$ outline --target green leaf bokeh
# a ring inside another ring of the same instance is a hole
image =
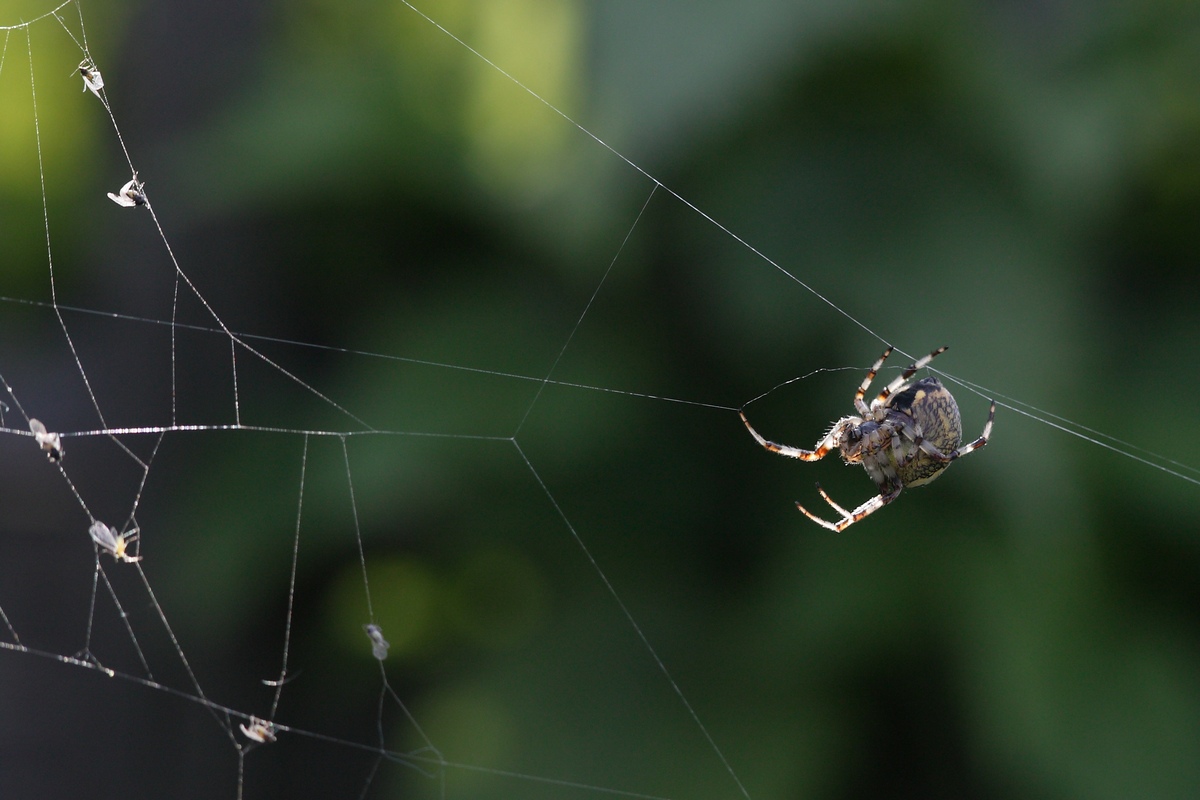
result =
[[[450,762],[666,798],[741,797],[783,797],[1192,798],[1200,788],[1200,549],[1195,398],[1200,187],[1200,19],[1191,4],[720,3],[446,0],[419,7],[462,41],[455,41],[400,2],[124,5],[96,0],[81,7],[117,120],[180,262],[232,330],[259,336],[262,352],[375,428],[422,435],[335,438],[240,432],[168,435],[151,471],[140,511],[149,580],[213,702],[265,711],[277,672],[302,487],[291,665],[280,722],[375,745],[379,674],[361,627],[368,615],[354,524],[362,534],[372,609],[393,645],[386,667],[394,689]],[[75,47],[53,20],[30,28],[58,302],[142,319],[65,318],[110,425],[164,424],[169,406],[169,329],[173,273],[152,231],[102,198],[129,177],[95,98],[79,96]],[[114,796],[227,797],[236,791],[236,759],[218,726],[195,705],[7,653],[0,660],[10,691],[36,685],[4,728],[37,733],[28,769],[0,767],[15,796],[55,796],[87,779]],[[987,389],[955,388],[969,437],[981,430],[992,393],[1004,400],[990,447],[839,536],[811,525],[793,506],[818,507],[817,479],[843,504],[860,504],[873,490],[862,470],[779,460],[756,447],[732,410],[790,379],[747,411],[767,437],[807,448],[843,413],[883,340],[915,356],[949,343],[937,367]],[[68,655],[80,646],[91,569],[76,505],[20,441],[4,444],[10,462],[0,604],[31,645]],[[12,33],[0,79],[0,296],[50,300],[24,32]],[[0,368],[29,408],[55,408],[63,431],[97,425],[53,312],[9,302],[0,307]],[[284,737],[246,759],[246,797],[357,797],[372,763],[368,753]],[[243,422],[309,431],[362,427],[273,369],[238,355],[238,406]],[[444,784],[387,761],[372,782],[369,797],[586,797],[597,793],[489,771],[448,768]],[[177,332],[180,422],[233,422],[229,341],[207,332]],[[111,443],[69,444],[79,484],[123,508],[138,475],[106,470]],[[29,531],[68,550],[61,604],[15,576],[32,560]],[[111,609],[99,609],[101,659],[137,673]],[[424,740],[390,701],[383,719],[388,747],[415,750]],[[211,325],[195,299],[183,298],[179,321]],[[55,511],[37,515],[19,498],[53,493]],[[43,12],[0,2],[0,23]],[[1054,414],[1094,430],[1082,438],[1063,433]],[[126,607],[137,625],[155,625],[146,603]],[[169,662],[171,648],[148,637],[143,645]],[[1174,461],[1157,469],[1135,445]]]

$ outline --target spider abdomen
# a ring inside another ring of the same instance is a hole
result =
[[[887,404],[887,415],[897,414],[925,440],[943,453],[951,453],[960,447],[962,434],[961,416],[956,402],[951,393],[934,377],[927,377],[911,384],[890,398]],[[897,464],[897,471],[903,484],[911,487],[930,482],[950,463],[938,460],[917,448],[915,454],[908,463]],[[897,430],[894,435],[903,435]]]

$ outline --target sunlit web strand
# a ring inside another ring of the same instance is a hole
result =
[[[996,393],[980,385],[937,370],[931,370],[981,397],[988,398],[997,398],[996,405],[1007,409],[1103,448],[1119,454],[1193,484],[1200,485],[1200,478],[1180,471],[1185,470],[1194,473],[1200,473],[1200,469],[1172,459],[1021,401]]]
[[[601,794],[645,800],[670,800],[665,797],[531,774],[424,756],[414,753],[388,750],[375,746],[276,722],[276,731],[354,750],[381,755],[392,761],[411,766],[421,764],[515,779],[527,782],[580,789]],[[20,644],[0,641],[0,650],[33,656],[98,673],[104,676],[140,685],[204,707],[212,714],[250,722],[251,715],[214,701],[147,678],[112,669],[90,660],[50,652]]]
[[[260,341],[355,356],[465,372],[589,391],[600,392],[724,411],[736,411],[757,401],[786,385],[809,378],[818,373],[854,369],[859,367],[833,367],[821,368],[783,382],[738,406],[692,400],[555,379],[545,379],[522,374],[396,355],[243,332],[233,332],[238,339]],[[1030,404],[991,390],[976,383],[930,367],[931,371],[963,387],[985,399],[997,398],[997,405],[1017,413],[1194,484],[1200,484],[1199,480],[1185,472],[1200,473],[1200,469]],[[427,436],[503,441],[511,437],[382,430],[376,431],[317,431],[230,424],[138,427],[60,434],[70,436],[223,430],[243,430],[323,436],[361,435],[365,434]],[[225,333],[217,328],[73,306],[59,305],[59,311],[99,316],[108,318],[217,334]],[[0,302],[48,308],[54,307],[43,301],[0,296]],[[29,435],[29,431],[0,428],[4,432]],[[898,349],[897,354],[913,357]]]
[[[597,135],[547,100],[517,78],[406,0],[400,0],[403,4],[504,77],[630,167],[650,180],[680,202],[742,246],[796,283],[878,341],[886,344],[886,339],[810,285],[785,269],[772,259],[704,211],[617,150]]]
[[[410,761],[426,761],[462,771],[466,771],[559,787],[584,790],[595,793],[621,797],[634,798],[638,800],[670,800],[663,796],[653,795],[577,782],[558,779],[518,772],[484,767],[450,761],[437,761],[409,756]]]
[[[76,499],[82,509],[89,519],[95,519],[86,502],[71,479],[60,460],[55,465],[69,490]],[[8,395],[20,416],[28,423],[30,416],[3,374],[0,374],[0,384]],[[26,437],[36,440],[36,434],[27,426],[22,428],[15,429],[6,427],[0,427],[0,432]],[[122,449],[137,463],[144,469],[148,468],[126,446],[118,441]],[[69,434],[59,434],[60,438],[66,438]],[[98,435],[110,436],[109,434],[103,433]]]
[[[1200,485],[1200,468],[1181,462],[1036,406],[1000,393],[974,382],[930,366],[928,370],[984,399],[994,401],[998,407],[1005,408],[1048,426],[1168,474],[1195,485]],[[897,348],[896,352],[909,358],[915,357]]]
[[[650,656],[707,742],[710,748],[722,764],[742,795],[749,800],[750,796],[733,767],[691,704],[623,600],[595,558],[545,482],[515,438],[512,443],[563,523]]]
[[[49,211],[40,127],[40,121],[38,110],[31,30],[26,26],[25,31],[28,56],[35,143],[45,238],[45,244],[50,283],[51,303],[75,363],[97,416],[102,426],[108,427],[92,386],[62,315],[57,306],[57,293],[50,228]],[[130,455],[134,455],[122,444],[116,443]]]
[[[400,1],[423,19],[504,77],[630,167],[650,180],[708,222],[882,344],[890,344],[887,339],[809,284],[788,270],[703,210],[658,179],[524,83],[408,1]],[[1174,464],[1190,471],[1200,472],[1200,470],[1104,434],[1097,434],[1122,446],[1104,443],[1079,431],[1097,432],[1071,421],[1079,430],[1075,430],[1006,403],[998,404],[1050,426],[1066,432],[1192,483],[1200,485],[1200,479],[1193,478],[1165,465]],[[1130,452],[1125,447],[1145,453],[1163,462],[1157,463]],[[1032,405],[1014,400],[1010,402],[1036,410]],[[1058,415],[1048,414],[1055,419],[1067,421]],[[973,385],[964,382],[959,382],[970,389]]]
[[[346,408],[239,338],[226,324],[182,267],[172,248],[148,195],[144,198],[144,205],[151,218],[174,270],[176,284],[172,308],[171,374],[172,378],[172,420],[175,414],[176,381],[175,318],[178,308],[179,281],[184,282],[231,343],[231,368],[235,383],[234,405],[236,418],[240,423],[240,408],[236,391],[236,347],[241,347],[272,368],[341,413],[366,428],[372,427]],[[36,136],[39,171],[41,175],[43,208],[48,260],[50,260],[51,294],[52,306],[58,316],[78,368],[102,422],[106,426],[86,373],[62,318],[57,301],[52,258],[50,254],[50,230],[39,132]],[[100,90],[105,93],[101,100],[123,152],[131,174],[138,174],[104,89]],[[30,78],[33,85],[33,58],[29,29],[25,35],[29,42],[30,58]],[[55,10],[54,17],[73,40],[80,45]],[[34,111],[35,133],[39,129],[36,103],[36,89],[34,89]],[[86,55],[86,37],[84,33],[84,50]],[[82,10],[79,23],[83,26]]]
[[[38,109],[31,29],[26,24],[24,33],[26,37],[34,128],[34,135],[44,227],[46,253],[50,282],[51,304],[96,414],[102,426],[108,427],[92,386],[61,312],[58,308],[57,293],[50,228],[49,211],[40,124]],[[136,456],[122,443],[115,439],[113,441],[131,458],[140,463]],[[64,3],[49,13],[61,22],[57,15],[58,10],[68,5]]]
[[[857,367],[844,366],[846,367],[825,367],[815,369],[806,374],[791,378],[778,384],[744,403],[740,410],[743,410],[752,404],[760,400],[778,390],[793,383],[805,380],[819,374],[829,372],[851,371],[861,369]]]
[[[724,766],[733,782],[748,800],[749,794],[733,767],[699,716],[602,569],[515,438],[537,404],[544,390],[592,307],[652,200],[659,185],[656,181],[605,270],[529,404],[514,433],[513,444],[585,556],[651,657],[706,740],[710,748]]]
[[[146,205],[163,244],[174,267],[176,276],[184,282],[233,344],[243,348],[269,366],[338,411],[366,428],[372,428],[365,421],[258,350],[242,341],[234,332],[229,329],[208,301],[200,292],[190,278],[182,269],[149,200]],[[172,343],[172,375],[174,381],[175,369],[174,337]],[[235,412],[240,420],[240,410],[237,406],[237,399],[235,394]],[[232,365],[233,372],[236,376],[236,349]],[[174,312],[178,305],[173,305]]]
[[[620,257],[653,198],[658,186],[657,182],[651,189],[647,197],[621,242],[571,330],[525,411],[514,432],[514,436],[518,434],[541,397],[544,390],[570,345]]]
[[[148,688],[154,689],[201,704],[221,722],[219,718],[222,714],[226,719],[222,726],[228,735],[233,739],[233,729],[228,719],[235,717],[249,721],[254,719],[246,714],[211,701],[206,697],[192,674],[181,646],[168,626],[167,630],[178,656],[191,677],[193,686],[192,693],[181,691],[157,682],[153,677],[144,657],[141,657],[142,665],[146,672],[146,678],[116,672],[92,661],[79,658],[39,652],[18,645],[9,649],[28,654],[37,654],[57,660],[67,665],[84,666],[98,671],[110,677],[119,677],[139,684]],[[297,378],[279,365],[247,345],[231,332],[180,267],[171,248],[160,223],[152,208],[147,202],[148,209],[175,269],[177,290],[179,280],[184,281],[209,312],[224,334],[229,337],[232,351],[231,363],[236,375],[236,346],[241,346],[318,397],[364,426],[370,428],[366,424],[332,400]],[[125,433],[140,433],[153,434],[159,437],[155,447],[156,452],[164,434],[173,430],[182,431],[187,429],[216,431],[221,429],[232,430],[258,430],[311,435],[339,435],[344,443],[347,436],[352,435],[390,433],[376,430],[345,432],[321,431],[306,431],[291,429],[270,428],[266,426],[246,426],[241,424],[240,415],[235,425],[205,426],[158,426],[138,428],[116,428],[108,426],[102,415],[94,394],[92,400],[102,425],[101,429],[81,434],[113,437]],[[492,772],[496,774],[560,786],[583,788],[613,795],[650,798],[655,796],[601,787],[593,787],[582,783],[528,775],[509,771],[495,771],[481,766],[458,764],[454,767],[485,773]],[[408,760],[408,754],[394,753],[348,741],[302,731],[278,724],[278,730],[309,736],[325,741],[336,742],[372,752],[380,752],[391,760],[404,761]],[[423,435],[482,440],[492,440],[505,438],[501,437],[471,436],[451,434],[445,435],[397,431],[392,433],[398,435]],[[41,171],[43,187],[42,194],[43,212],[48,251],[49,253],[50,234],[45,187],[45,173]],[[57,304],[57,299],[53,285],[53,263],[51,260],[52,300],[50,305],[55,311],[62,325],[62,315]],[[88,384],[88,378],[78,354],[75,354],[76,365],[84,382]],[[107,572],[99,569],[94,576],[98,579],[102,577],[110,594],[114,594],[108,582]],[[145,482],[145,474],[149,469],[149,464],[138,461],[143,468],[143,480],[139,486],[139,498],[141,489]],[[106,98],[101,99],[115,127],[116,123]],[[74,355],[75,349],[65,325],[63,325],[64,333]],[[162,609],[151,591],[151,600],[162,618]],[[127,616],[114,595],[122,619],[129,620]],[[30,44],[31,85],[34,81],[32,70],[32,48]],[[172,376],[175,370],[175,353],[172,347]],[[150,588],[143,572],[142,579],[148,593]],[[121,146],[125,150],[125,144],[118,129],[116,134],[121,141]],[[35,101],[34,112],[35,124],[39,121]],[[241,772],[239,768],[239,798],[241,793]],[[15,430],[10,432],[31,435],[25,431]],[[238,746],[239,756],[245,753],[243,747]],[[94,609],[89,613],[89,626],[94,614]],[[41,153],[39,135],[39,170]],[[303,477],[300,484],[303,491]],[[127,160],[131,161],[126,150]],[[235,412],[237,411],[235,393]],[[542,386],[547,383],[543,379]],[[84,48],[86,53],[86,38]],[[438,760],[442,764],[448,763]],[[165,617],[161,620],[166,623]]]
[[[229,339],[231,351],[231,368],[235,382],[234,405],[236,426],[241,429],[242,423],[237,386],[237,347],[241,346],[270,366],[363,427],[371,429],[367,423],[327,396],[245,343],[237,339],[181,267],[153,207],[147,198],[144,203],[170,259],[175,275],[175,288],[172,306],[172,324],[176,321],[180,280],[185,283]],[[114,439],[120,447],[132,456],[131,451],[115,437],[114,431],[105,420],[87,375],[58,306],[51,245],[50,226],[46,193],[39,120],[36,98],[36,82],[34,77],[32,44],[28,27],[26,35],[29,54],[31,91],[33,95],[33,110],[45,233],[51,285],[51,303],[75,360],[77,368],[85,384],[106,436]],[[138,564],[144,586],[175,648],[176,653],[188,674],[196,696],[214,716],[219,724],[218,709],[225,717],[224,729],[239,751],[238,798],[242,796],[243,757],[246,751],[235,739],[229,710],[209,702],[194,674],[183,650],[168,622],[162,608],[154,594],[144,572]],[[103,578],[106,588],[117,607],[140,659],[150,685],[154,684],[152,674],[119,600],[112,588],[105,571],[97,559],[96,576]],[[136,181],[137,172],[106,94],[102,90],[95,92],[105,108],[130,170]],[[55,10],[52,14],[68,35],[83,51],[85,56],[90,58],[82,12],[76,0],[82,40],[78,40]],[[171,326],[172,423],[175,424],[176,368],[175,327]],[[279,695],[286,672],[288,643],[285,639],[282,672],[272,705],[272,718],[279,701]],[[135,512],[150,465],[139,462],[143,468],[143,476],[134,505]],[[89,647],[91,627],[95,606],[96,581],[94,576],[92,596],[92,609],[89,613]],[[154,450],[155,455],[166,432],[165,427],[158,435]],[[289,602],[288,634],[290,634],[291,607]],[[293,563],[292,586],[294,591],[295,566]],[[299,533],[299,515],[297,521],[297,548]],[[301,493],[304,485],[302,466]],[[76,491],[76,497],[83,502]],[[307,454],[307,436],[305,442]]]
[[[295,529],[289,585],[287,610],[279,678],[275,681],[275,692],[268,719],[274,719],[281,698],[282,690],[288,679],[288,660],[295,606],[295,594],[300,542],[301,522],[303,515],[303,503],[308,461],[309,436],[305,435],[303,441]]]
[[[757,401],[782,387],[822,372],[859,368],[855,367],[821,368],[783,382],[738,406],[692,400],[555,379],[546,379],[510,372],[302,341],[287,338],[240,332],[233,332],[239,340],[253,340],[361,357],[465,372],[596,392],[600,392],[724,411],[736,411]],[[1200,473],[1199,469],[1033,405],[991,390],[976,383],[930,367],[932,371],[986,399],[997,398],[997,406],[1008,409],[1194,484],[1200,484],[1199,480],[1180,471]],[[61,435],[80,435],[220,430],[244,430],[333,436],[361,434],[345,431],[309,431],[229,424],[225,425],[184,425],[118,429]],[[60,311],[217,334],[225,334],[219,328],[59,304]],[[423,435],[496,440],[508,440],[507,436],[477,436],[395,431],[373,431],[382,435]],[[37,300],[0,296],[0,302],[53,309],[52,304]],[[28,431],[1,429],[6,432],[28,435]],[[896,353],[912,358],[910,354],[898,349]]]
[[[86,27],[84,23],[82,9],[79,0],[69,0],[49,14],[55,18],[66,33],[83,53],[88,63],[95,66],[90,49],[87,42]],[[80,26],[80,37],[76,37],[58,11],[70,3],[74,3]],[[106,98],[103,94],[104,88],[100,86],[97,95],[111,116],[112,113]],[[129,154],[125,151],[127,159]]]
[[[108,595],[116,608],[139,660],[149,680],[153,683],[153,674],[121,601],[110,581],[100,559],[101,553],[97,548],[89,605],[88,619],[83,649],[78,655],[86,655],[99,668],[99,663],[91,651],[93,627],[99,579],[103,580]],[[190,679],[197,696],[202,700],[206,700],[204,693],[186,655],[167,618],[164,610],[157,598],[140,562],[136,562],[135,566],[151,604],[175,649],[176,654]],[[88,518],[95,521],[95,516],[60,462],[56,466],[71,492]],[[141,497],[150,466],[142,463],[143,474],[134,502],[134,509],[130,514],[131,521]],[[0,381],[22,415],[29,418],[6,379],[0,374]],[[33,437],[32,431],[16,430],[4,428],[0,431]],[[163,432],[159,431],[154,450],[156,454],[162,441]],[[96,432],[111,439],[116,435],[111,432]],[[20,643],[15,631],[9,625],[14,640]],[[69,659],[66,663],[74,663],[77,659]]]
[[[7,615],[0,606],[0,618],[16,645],[20,646],[20,638],[15,629],[12,625]]]
[[[279,337],[233,331],[232,335],[239,340],[250,340],[317,350],[339,354],[445,369],[583,390],[615,394],[725,411],[737,411],[736,406],[678,398],[642,392],[527,375],[500,370],[489,369],[323,344],[319,344]],[[226,330],[209,326],[160,319],[60,304],[57,308],[62,311],[103,317],[117,320],[172,327],[183,330],[226,335]],[[37,300],[0,296],[0,302],[37,307],[52,308],[51,304]]]
[[[140,685],[204,707],[213,714],[235,719],[250,721],[252,715],[214,701],[200,694],[193,694],[146,677],[135,675],[106,667],[94,661],[73,656],[67,656],[19,644],[0,642],[0,649],[59,662],[67,666],[78,667],[97,672],[105,676]],[[317,733],[281,724],[275,724],[279,731],[369,752],[379,752],[379,748],[362,743]],[[384,755],[402,760],[407,754],[398,752],[384,751]]]
[[[134,649],[149,681],[153,682],[153,674],[121,601],[110,581],[106,571],[100,560],[101,553],[97,549],[89,603],[88,620],[83,649],[76,655],[88,657],[89,661],[68,657],[61,657],[67,663],[93,663],[99,668],[103,669],[91,651],[93,626],[99,582],[101,578],[109,597],[116,608]],[[189,677],[197,696],[202,700],[206,700],[204,692],[198,681],[186,655],[167,618],[165,612],[157,598],[140,563],[135,563],[136,568],[150,601],[175,649],[176,654]],[[95,521],[95,516],[60,462],[56,466],[71,492],[88,518]],[[131,521],[136,511],[149,470],[149,463],[144,463],[134,457],[144,471],[130,514]],[[22,416],[28,419],[28,415],[5,378],[0,374],[0,381]],[[29,436],[35,435],[31,431],[2,428],[3,432]],[[160,431],[154,447],[154,454],[158,451],[164,434]],[[115,439],[115,434],[110,431],[100,431],[95,434]],[[16,631],[8,624],[15,641],[19,643]],[[128,448],[121,444],[122,449],[129,453]]]
[[[69,0],[50,13],[79,49],[83,51],[85,63],[95,65],[88,42],[88,28],[83,21],[83,7],[79,5],[79,0]],[[131,450],[119,441],[114,440],[128,456],[142,468],[142,481],[139,482],[137,494],[133,497],[133,508],[130,512],[130,518],[136,515],[138,507],[142,501],[142,494],[145,488],[145,483],[150,477],[150,467],[158,453],[158,449],[162,444],[162,436],[156,442],[149,458],[144,462]],[[71,337],[66,328],[66,323],[59,308],[58,294],[54,282],[54,260],[50,260],[50,296],[53,302],[54,312],[71,347],[72,354],[76,356],[76,363],[91,396],[91,386],[88,380],[88,376],[83,370],[83,364],[74,350],[74,345],[71,341]],[[113,107],[109,106],[107,93],[102,86],[95,94],[103,104],[104,109],[113,125],[113,129],[124,153],[126,163],[133,165],[129,152],[113,115]],[[67,2],[73,2],[79,21],[79,39],[74,34],[58,12],[67,6]],[[170,408],[170,420],[175,421],[175,336],[172,330],[172,360],[170,360],[170,379],[172,387],[172,408]],[[179,276],[176,272],[174,300],[172,307],[173,320],[179,300]],[[236,361],[234,367],[234,408],[236,412],[236,420],[241,423],[241,417],[236,400]],[[46,243],[47,259],[50,259],[50,239],[49,218],[46,218]],[[39,171],[42,167],[41,134],[38,132],[37,160]],[[92,395],[92,402],[95,406],[102,425],[107,427],[108,424],[100,413],[100,404],[97,403],[95,395]],[[42,172],[42,204],[46,206],[46,177]],[[35,87],[34,119],[35,131],[38,130],[36,92]],[[30,81],[34,68],[34,59],[30,52]],[[163,618],[163,625],[167,621],[160,608],[160,614]],[[27,28],[25,36],[30,36]],[[84,499],[79,498],[81,505]],[[79,497],[78,491],[75,497]]]
[[[24,29],[42,20],[55,15],[64,8],[75,0],[66,0],[53,9],[42,14],[32,19],[15,24],[7,25],[0,25],[0,31],[10,31]]]
[[[388,436],[421,437],[483,441],[510,441],[512,437],[504,435],[494,435],[375,429],[354,431],[336,430],[314,430],[256,425],[214,424],[182,424],[178,425],[110,428],[73,432],[60,432],[62,438],[155,434],[189,432],[237,431],[291,435],[316,436],[341,438],[359,436]],[[33,434],[26,430],[0,427],[0,432],[33,438]]]

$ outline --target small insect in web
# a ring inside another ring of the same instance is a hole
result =
[[[94,521],[89,529],[89,533],[94,542],[103,550],[113,556],[115,560],[131,563],[140,561],[143,557],[128,555],[127,546],[138,539],[139,533],[138,529],[119,534],[116,530],[99,521]]]
[[[249,728],[245,723],[239,724],[240,730],[247,738],[259,743],[270,743],[276,741],[276,737],[275,726],[272,722],[251,716],[249,722]]]
[[[373,655],[377,660],[382,661],[386,659],[390,645],[384,638],[381,629],[378,625],[372,623],[363,626],[364,629],[371,641]]]
[[[100,99],[100,91],[105,85],[100,72],[89,59],[82,61],[77,69],[82,77],[84,85],[83,91],[91,90]]]
[[[36,418],[31,418],[28,423],[37,443],[46,454],[48,459],[52,463],[58,463],[63,458],[65,451],[61,443],[59,433],[48,432],[44,424]]]
[[[139,181],[136,171],[132,174],[132,179],[123,186],[118,193],[107,192],[108,198],[118,205],[125,207],[146,206],[146,200],[143,182]]]
[[[739,412],[746,427],[758,443],[769,451],[806,461],[819,461],[836,447],[846,464],[862,464],[878,488],[879,494],[851,511],[835,503],[817,483],[817,489],[821,496],[842,518],[835,523],[816,516],[797,502],[797,508],[810,519],[828,529],[839,532],[896,499],[903,488],[923,485],[937,478],[951,462],[987,444],[992,430],[996,406],[993,400],[981,437],[961,447],[961,418],[955,399],[935,376],[908,383],[909,378],[948,348],[942,347],[913,363],[897,378],[886,386],[868,407],[864,400],[865,393],[893,349],[890,345],[875,363],[855,393],[853,402],[858,415],[842,417],[811,451],[767,441],[753,428],[743,412]]]

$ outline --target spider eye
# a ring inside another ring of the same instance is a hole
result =
[[[847,440],[851,443],[856,443],[862,439],[862,434],[860,426],[853,426],[847,430]]]

